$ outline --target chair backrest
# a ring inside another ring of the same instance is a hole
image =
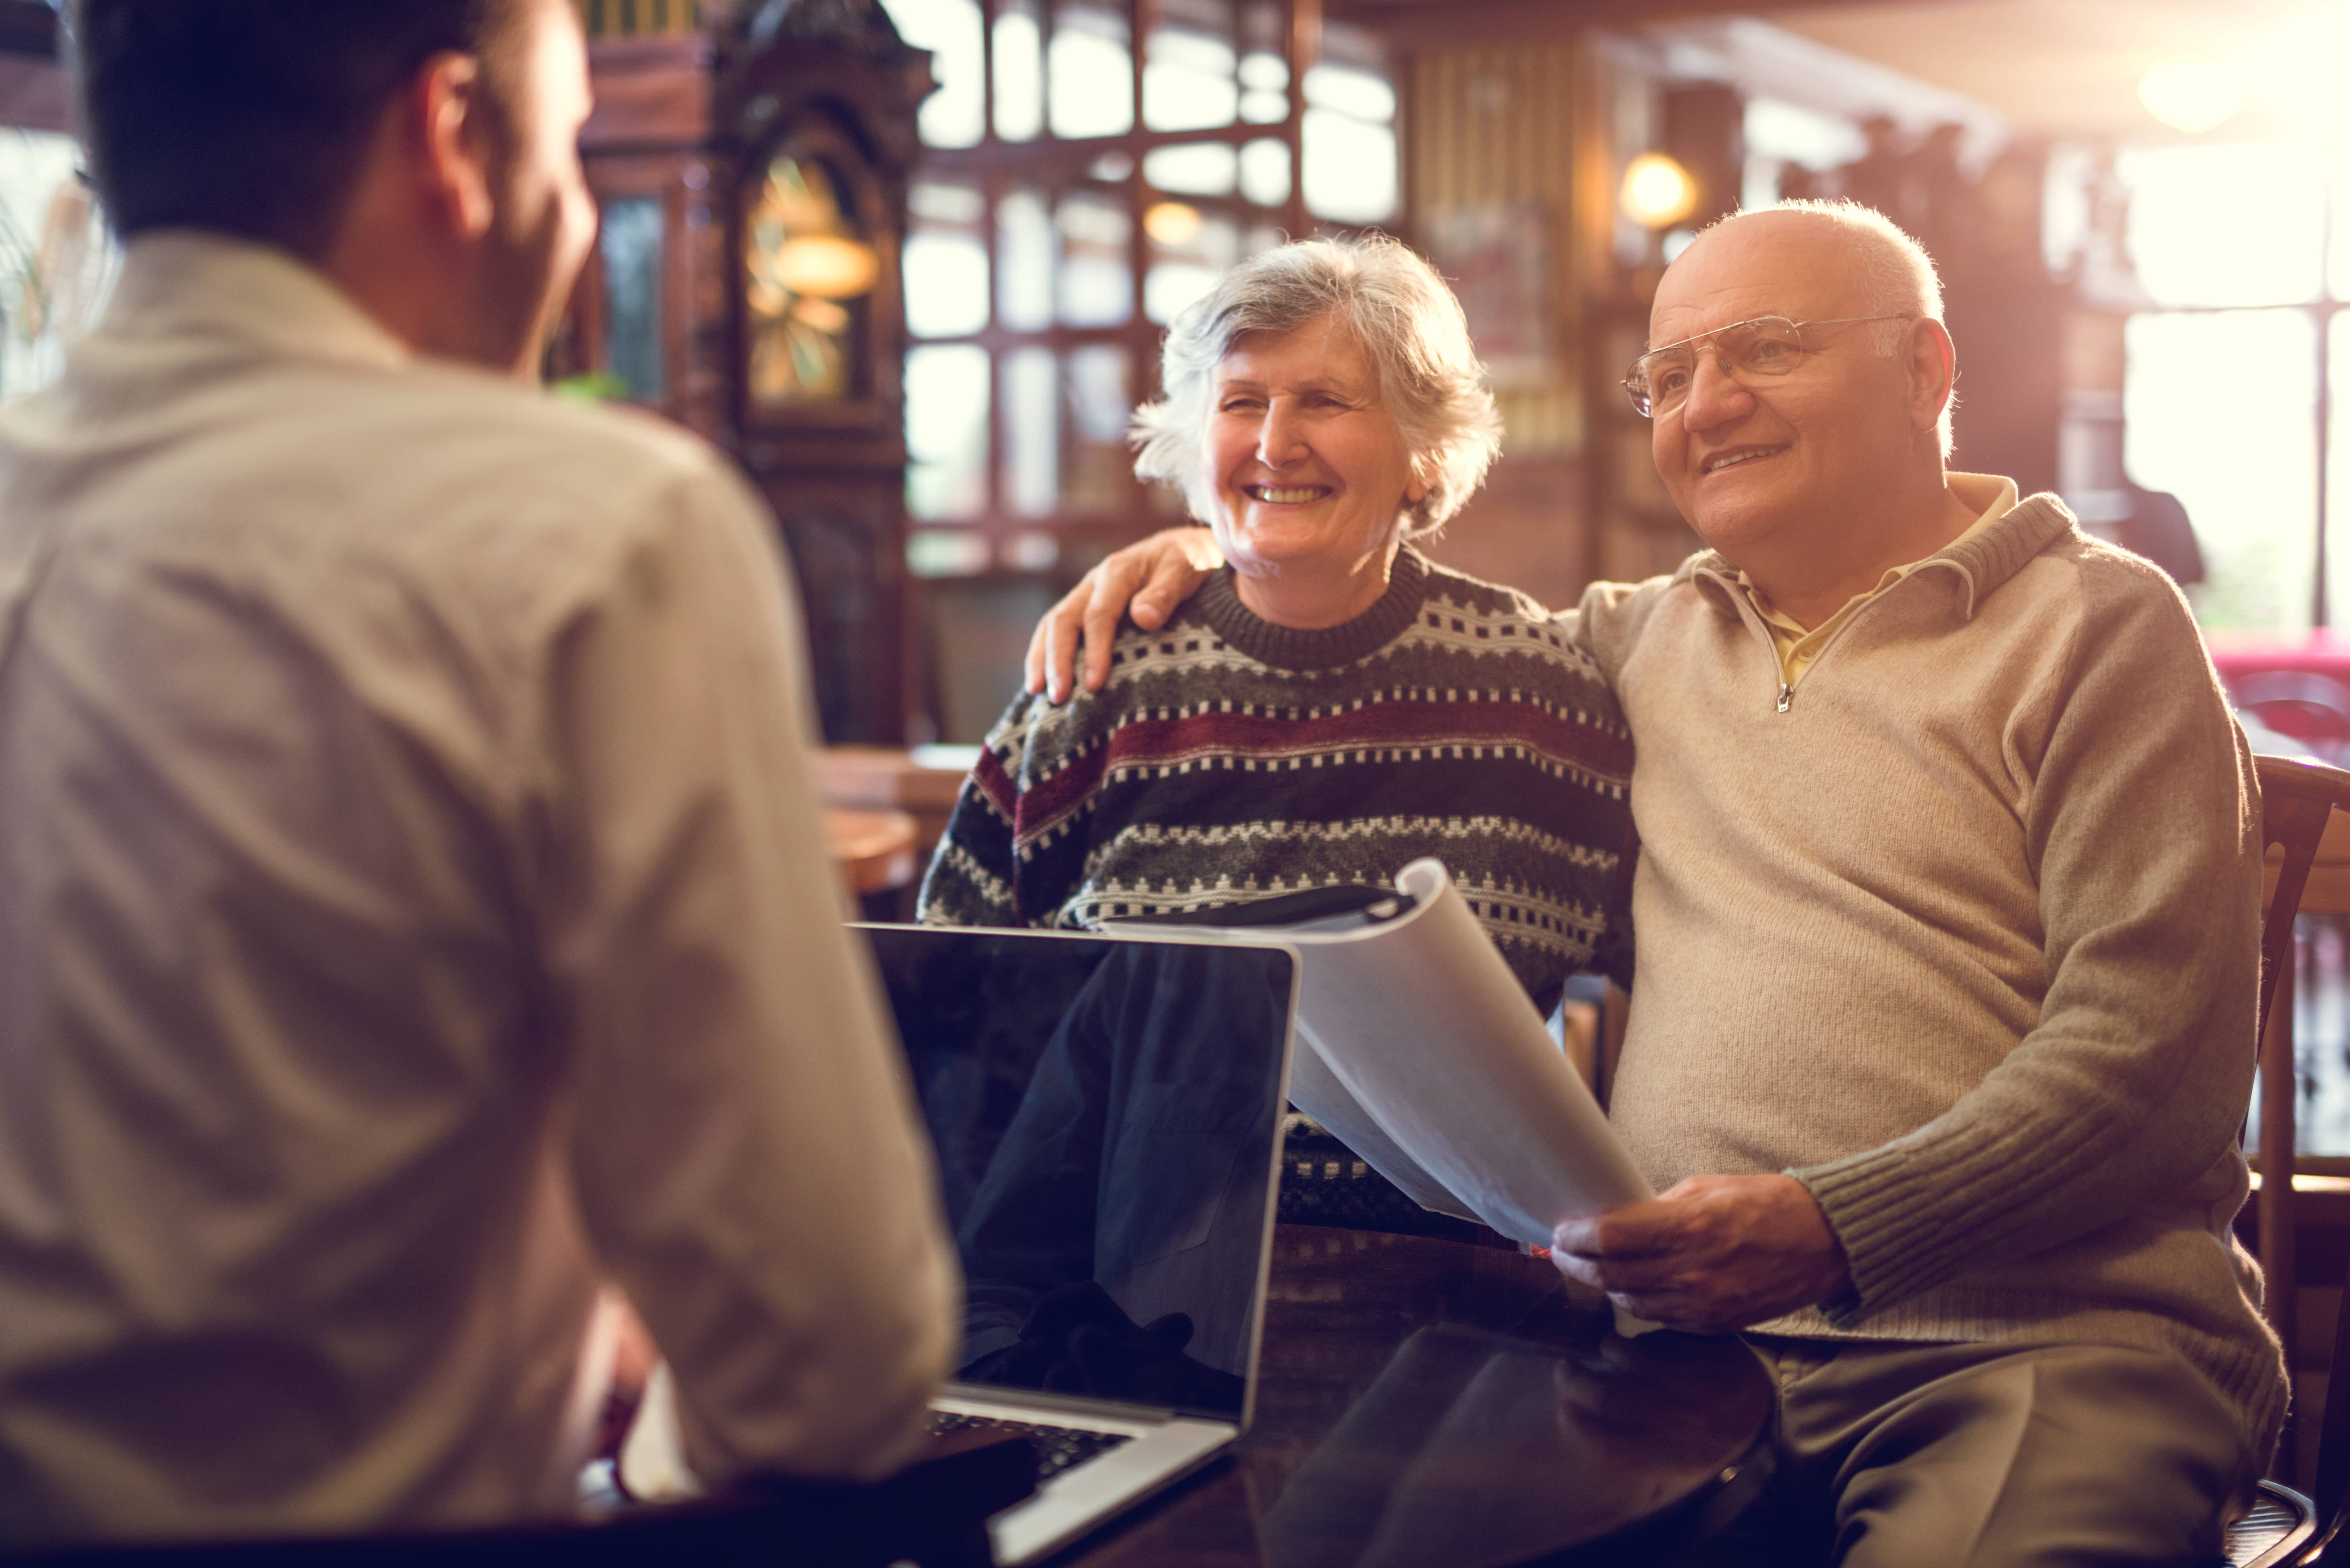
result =
[[[2290,1306],[2298,1272],[2292,1231],[2296,1077],[2289,1029],[2268,1029],[2280,976],[2288,971],[2294,925],[2328,821],[2336,806],[2350,811],[2350,773],[2301,758],[2258,756],[2255,761],[2262,798],[2263,849],[2282,849],[2280,866],[2263,909],[2259,1005],[2261,1065],[2262,1070],[2261,1152],[2262,1189],[2260,1214],[2262,1262],[2271,1299],[2287,1309],[2271,1314],[2272,1321],[2289,1332],[2294,1320]],[[2350,1389],[2342,1398],[2327,1398],[2322,1428],[2314,1501],[2328,1540],[2338,1528],[2345,1480],[2350,1479]],[[2335,1367],[2350,1368],[2350,1312],[2337,1318],[2334,1355]]]
[[[2262,798],[2263,849],[2282,847],[2282,866],[2263,911],[2259,1019],[2263,1037],[2278,977],[2293,939],[2293,925],[2328,818],[2336,805],[2350,810],[2350,773],[2305,759],[2263,755],[2254,758]]]

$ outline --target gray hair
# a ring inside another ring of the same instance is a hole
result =
[[[1794,213],[1831,226],[1846,244],[1862,276],[1864,314],[1941,320],[1945,303],[1937,265],[1920,243],[1879,211],[1846,198],[1830,200],[1794,199],[1760,211]],[[1881,358],[1899,356],[1910,332],[1908,323],[1888,320],[1874,324],[1869,330],[1874,348]],[[1942,411],[1938,431],[1942,457],[1947,461],[1954,447],[1952,416],[1958,402],[1955,387]]]
[[[1213,504],[1214,482],[1203,473],[1203,442],[1216,369],[1244,335],[1287,333],[1332,313],[1351,331],[1377,369],[1380,398],[1409,452],[1413,476],[1429,486],[1425,496],[1399,511],[1403,539],[1431,535],[1456,514],[1482,483],[1500,447],[1501,423],[1457,297],[1427,263],[1392,237],[1374,235],[1359,239],[1314,238],[1276,247],[1242,264],[1174,319],[1163,345],[1162,399],[1137,409],[1129,436],[1139,450],[1134,470],[1139,477],[1181,485],[1193,514],[1205,521]]]

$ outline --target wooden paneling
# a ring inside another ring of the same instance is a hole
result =
[[[709,40],[702,36],[600,38],[590,47],[597,101],[582,136],[583,147],[595,154],[639,149],[669,149],[703,144],[712,135]]]
[[[1732,8],[1717,0],[1326,0],[1331,16],[1377,31],[1397,47],[1441,47],[1463,44],[1511,47],[1568,40],[1593,27],[1632,26],[1679,16],[1717,15]],[[1869,8],[1935,4],[1937,0],[1746,0],[1733,8],[1746,15],[1850,5]]]
[[[1571,453],[1581,448],[1580,400],[1566,325],[1574,316],[1575,114],[1576,104],[1577,49],[1564,43],[1513,48],[1426,49],[1412,57],[1406,70],[1406,157],[1416,232],[1425,238],[1451,209],[1539,203],[1548,223],[1548,313],[1556,377],[1547,385],[1505,387],[1497,393],[1505,426],[1505,452],[1513,457]]]
[[[701,31],[705,24],[704,7],[700,0],[576,0],[591,37],[689,35]]]
[[[1596,265],[1607,265],[1605,234],[1612,219],[1612,165],[1589,53],[1581,44],[1560,38],[1515,46],[1420,47],[1397,63],[1404,97],[1404,149],[1414,236],[1426,247],[1451,213],[1485,208],[1538,208],[1546,242],[1543,313],[1548,337],[1548,376],[1534,379],[1513,379],[1495,391],[1503,427],[1503,455],[1484,490],[1428,549],[1432,557],[1459,570],[1522,588],[1553,607],[1572,604],[1592,575],[1598,556],[1589,514],[1582,304],[1595,264],[1587,231],[1596,223],[1603,236]]]

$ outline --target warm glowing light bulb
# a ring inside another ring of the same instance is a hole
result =
[[[1201,213],[1189,204],[1178,202],[1161,202],[1147,209],[1143,221],[1146,233],[1160,245],[1174,248],[1189,244],[1200,233],[1203,224]]]
[[[1671,157],[1659,152],[1646,152],[1633,159],[1626,169],[1619,199],[1625,213],[1648,228],[1668,228],[1689,217],[1697,205],[1698,191],[1694,178]]]
[[[2143,75],[2138,88],[2141,101],[2157,120],[2173,129],[2191,134],[2210,130],[2228,120],[2242,109],[2251,90],[2249,74],[2239,65],[2219,61],[2176,61],[2157,66]]]

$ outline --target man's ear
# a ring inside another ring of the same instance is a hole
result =
[[[1920,432],[1936,430],[1953,394],[1957,369],[1954,341],[1943,323],[1929,317],[1918,320],[1911,328],[1908,347],[1907,372],[1909,389],[1909,414],[1914,429]]]
[[[407,97],[406,116],[419,155],[419,171],[427,202],[441,213],[454,236],[468,243],[481,239],[490,229],[495,213],[490,176],[491,106],[478,57],[449,51],[432,57],[413,79]]]

